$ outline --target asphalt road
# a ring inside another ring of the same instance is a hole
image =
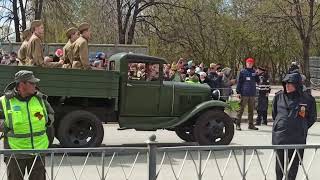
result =
[[[116,124],[105,125],[105,137],[103,142],[104,146],[111,147],[142,147],[146,146],[145,141],[154,133],[157,137],[158,145],[162,147],[171,146],[194,146],[194,143],[186,143],[181,140],[172,132],[161,130],[154,132],[139,132],[132,130],[118,131]],[[99,179],[99,173],[101,173],[100,160],[99,156],[90,156],[84,167],[83,164],[87,156],[73,156],[65,157],[60,168],[57,168],[63,156],[58,155],[54,160],[55,167],[54,172],[56,179],[87,179],[94,180]],[[199,169],[198,152],[190,152],[184,161],[186,152],[168,152],[159,173],[158,180],[171,180],[178,179],[176,176],[180,173],[179,179],[184,180],[193,180],[197,179],[197,169]],[[147,179],[147,155],[142,153],[138,156],[130,177],[129,176],[136,154],[124,156],[115,156],[108,171],[108,179],[122,180],[129,179],[140,180]],[[271,124],[268,126],[260,126],[260,131],[247,130],[247,124],[242,124],[243,130],[235,132],[234,138],[231,145],[271,145]],[[219,172],[216,163],[218,163],[220,170],[223,171],[229,156],[229,152],[215,152],[215,159],[212,152],[207,164],[205,163],[209,153],[209,151],[201,152],[202,156],[202,163],[203,179],[219,179]],[[264,179],[263,173],[259,164],[258,157],[255,155],[250,163],[252,151],[247,151],[246,162],[246,166],[250,165],[247,172],[247,179],[254,180]],[[225,169],[224,180],[242,179],[235,159],[233,155]],[[308,144],[320,144],[320,123],[316,123],[309,131]],[[318,151],[310,169],[310,179],[318,179],[320,175],[318,168],[320,165],[320,155]],[[258,154],[265,172],[266,172],[272,150],[257,150]],[[275,177],[274,169],[275,159],[273,156],[267,175],[267,179],[273,180]],[[304,160],[306,167],[309,163],[314,151],[310,150],[306,150]],[[235,154],[241,169],[243,162],[242,152],[236,151]],[[106,166],[105,173],[109,163],[112,158],[112,153],[105,157]],[[163,154],[158,152],[157,161],[159,170]],[[297,179],[303,179],[301,166]],[[47,162],[49,176],[51,171],[49,170],[50,160],[48,156]],[[1,165],[0,176],[5,166]],[[180,170],[183,164],[182,170]]]

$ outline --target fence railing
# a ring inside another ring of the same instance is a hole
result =
[[[31,173],[36,170],[33,169],[36,159],[40,159],[42,164],[46,169],[46,179],[50,180],[63,179],[74,180],[86,179],[95,180],[120,179],[129,180],[136,179],[140,180],[144,179],[149,180],[193,180],[216,179],[224,180],[233,179],[251,180],[264,179],[275,179],[275,163],[281,161],[277,150],[283,150],[284,154],[284,165],[280,167],[283,174],[283,180],[288,180],[289,170],[293,164],[293,161],[296,157],[300,162],[298,177],[297,179],[318,179],[320,173],[318,169],[320,162],[319,150],[320,145],[295,145],[273,146],[192,146],[170,147],[160,147],[154,137],[146,142],[146,147],[105,147],[101,148],[69,149],[29,150],[14,151],[8,150],[0,150],[1,158],[5,155],[9,161],[17,161],[19,154],[34,154],[34,161],[30,170],[25,175],[23,169],[19,168],[14,172],[23,174],[25,180],[29,179]],[[6,179],[7,173],[7,167],[3,160],[0,166],[0,179]],[[291,158],[287,156],[289,151],[293,152]],[[298,151],[305,150],[304,157]]]

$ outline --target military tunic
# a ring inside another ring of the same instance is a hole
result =
[[[72,63],[71,50],[71,46],[72,44],[70,40],[69,40],[65,46],[63,48],[63,59],[65,64],[62,66],[65,68],[70,68],[72,67]]]
[[[53,62],[45,63],[44,61],[44,57],[43,50],[42,41],[39,37],[34,34],[33,34],[29,40],[28,43],[27,48],[26,61],[26,65],[32,66],[49,67],[60,67],[63,65],[58,62]]]
[[[25,65],[26,61],[26,57],[27,51],[28,41],[24,40],[26,41],[22,41],[24,42],[22,43],[18,52],[18,58],[20,61],[20,65]]]
[[[72,68],[77,69],[91,69],[90,65],[89,64],[89,58],[88,41],[82,36],[80,36],[72,45],[71,49],[72,53]]]

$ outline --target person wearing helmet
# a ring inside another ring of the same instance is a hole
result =
[[[105,53],[101,52],[97,52],[95,58],[96,58],[95,61],[98,61],[100,65],[100,68],[106,69],[107,67],[107,63],[108,65],[106,58],[104,57],[106,57]]]
[[[275,96],[273,100],[272,109],[272,117],[274,121],[272,131],[272,145],[302,144],[306,144],[306,141],[308,130],[314,123],[316,121],[317,117],[316,103],[314,98],[309,94],[303,90],[303,88],[300,73],[291,73],[286,75],[282,82],[283,84],[283,90],[279,91]],[[298,152],[302,159],[303,153],[303,149],[298,150],[295,154],[295,149],[289,149],[287,154],[289,161],[293,158],[291,166],[287,175],[289,180],[294,180],[297,174],[299,163],[299,157]],[[277,180],[281,180],[283,176],[282,170],[284,166],[284,150],[280,148],[277,152],[280,163],[277,160],[276,165],[276,174]]]
[[[297,62],[292,62],[288,70],[289,75],[291,73],[296,73],[294,72],[299,73],[300,72],[300,68]]]

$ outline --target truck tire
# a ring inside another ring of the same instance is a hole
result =
[[[55,130],[53,126],[50,126],[49,128],[48,126],[46,132],[48,137],[49,143],[49,147],[53,147],[52,146],[55,136]]]
[[[61,120],[60,125],[58,131],[58,138],[62,147],[75,148],[95,147],[99,147],[103,141],[104,133],[103,125],[97,116],[90,112],[82,110],[76,110],[78,111],[73,111],[64,116]]]
[[[232,119],[225,112],[221,110],[209,110],[200,115],[196,122],[194,129],[194,135],[195,139],[199,144],[200,145],[228,145],[232,141],[234,134],[234,127]]]
[[[187,142],[193,142],[195,141],[193,133],[193,126],[189,127],[178,127],[175,129],[175,133],[176,133],[178,137]]]

